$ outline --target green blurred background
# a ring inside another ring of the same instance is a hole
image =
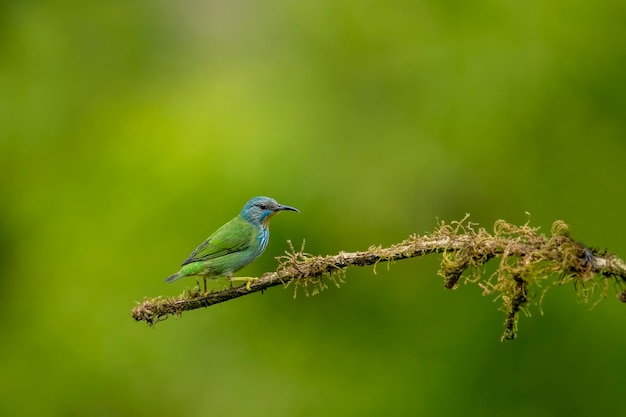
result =
[[[625,256],[624,229],[626,130],[626,4],[623,0],[590,2],[440,1],[346,2],[156,1],[55,2],[7,1],[0,3],[0,335],[0,414],[10,416],[301,416],[462,415],[555,416],[613,415],[623,407],[625,307],[614,298],[615,290],[595,310],[578,302],[571,286],[552,290],[531,318],[521,318],[519,340],[500,343],[504,313],[474,285],[444,291],[436,257],[399,262],[389,267],[349,269],[345,284],[310,299],[279,288],[171,319],[153,328],[131,320],[130,309],[146,296],[179,294],[192,280],[167,285],[163,281],[204,238],[239,211],[249,197],[266,194],[301,210],[300,214],[282,214],[273,221],[271,244],[262,258],[241,272],[250,276],[273,270],[289,239],[317,255],[397,243],[412,233],[433,231],[437,218],[450,222],[471,213],[473,220],[490,229],[497,218],[520,224],[528,219],[546,233],[556,218],[570,223],[574,238]]]

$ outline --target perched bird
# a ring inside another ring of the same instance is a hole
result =
[[[222,226],[192,252],[190,256],[181,264],[182,268],[176,273],[167,278],[165,282],[171,282],[187,276],[198,276],[203,278],[204,284],[204,292],[207,293],[206,278],[227,277],[230,281],[241,279],[232,277],[233,273],[239,270],[254,260],[264,252],[269,239],[269,224],[270,218],[280,211],[291,211],[300,212],[295,208],[277,203],[274,199],[262,196],[253,198],[246,203],[239,215]],[[248,281],[246,287],[250,289],[251,278],[242,278]]]

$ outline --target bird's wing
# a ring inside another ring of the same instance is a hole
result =
[[[251,245],[251,235],[253,230],[247,223],[242,221],[240,225],[239,219],[235,218],[221,227],[208,238],[199,246],[191,254],[181,265],[182,266],[195,262],[205,261],[223,256],[228,254],[245,250]]]

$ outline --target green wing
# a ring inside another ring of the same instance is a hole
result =
[[[253,229],[248,223],[241,219],[235,218],[221,227],[199,246],[193,252],[180,266],[183,266],[191,263],[205,261],[245,250],[251,245]]]

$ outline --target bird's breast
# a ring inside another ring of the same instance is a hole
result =
[[[258,236],[258,240],[260,245],[260,249],[259,252],[262,253],[265,249],[269,240],[269,230],[266,228],[261,228],[261,229]]]

